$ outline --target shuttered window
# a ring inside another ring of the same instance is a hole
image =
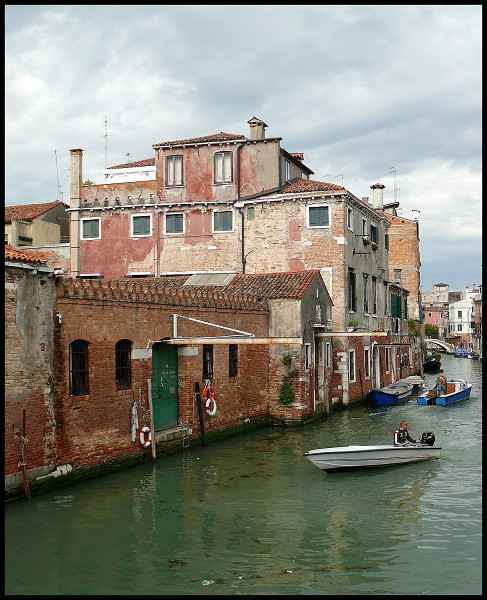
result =
[[[166,214],[165,225],[165,232],[168,234],[172,234],[183,233],[184,229],[183,224],[184,226],[184,214]]]
[[[233,152],[219,152],[214,154],[214,183],[216,184],[231,183],[233,180]]]
[[[82,239],[100,239],[100,218],[91,218],[87,219],[83,218],[82,220]]]
[[[232,211],[222,211],[218,212],[214,212],[213,217],[214,215],[213,228],[214,232],[229,232],[233,230],[233,215]]]
[[[135,237],[150,236],[151,234],[151,215],[132,215],[132,230],[131,234]]]
[[[179,186],[183,185],[183,156],[167,156],[166,159],[166,181],[165,183],[166,187]]]
[[[329,206],[310,206],[308,209],[308,223],[310,228],[315,227],[329,227],[330,224],[329,219]]]

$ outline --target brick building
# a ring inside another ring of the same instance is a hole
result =
[[[211,416],[203,409],[204,432],[211,438],[266,424],[303,423],[323,415],[329,408],[328,388],[332,373],[330,337],[324,342],[329,326],[331,301],[318,271],[261,275],[226,275],[209,280],[181,277],[136,280],[88,280],[57,277],[41,258],[6,248],[6,316],[7,323],[5,441],[5,478],[7,498],[22,494],[23,476],[19,464],[22,436],[22,417],[25,410],[28,441],[24,448],[27,482],[34,493],[54,484],[79,480],[148,459],[153,451],[172,452],[201,439],[201,424],[195,391],[203,389],[208,378],[216,396],[216,412]],[[286,407],[279,402],[279,388],[291,370],[295,401]],[[150,426],[154,444],[145,450],[138,441],[141,427]],[[290,357],[285,366],[283,356]],[[134,430],[134,413],[138,422]]]
[[[361,333],[360,337],[338,335],[334,349],[340,353],[340,368],[333,394],[335,401],[346,403],[363,396],[358,389],[348,385],[350,349],[357,355],[365,353],[361,338],[371,337],[370,346],[382,340],[373,333],[390,331],[390,343],[407,343],[407,325],[393,331],[389,303],[390,285],[403,286],[403,281],[391,280],[389,272],[389,221],[383,210],[382,185],[375,184],[372,204],[361,200],[341,186],[308,179],[312,172],[304,163],[302,154],[288,152],[281,147],[279,138],[265,138],[265,123],[254,117],[250,122],[250,137],[226,133],[153,144],[154,158],[105,169],[106,181],[103,185],[82,186],[82,150],[71,150],[71,273],[72,277],[129,278],[205,272],[264,273],[318,269],[333,300],[332,331],[342,335],[351,326]],[[410,267],[412,284],[418,288],[419,275],[413,282],[413,269],[419,267],[419,259]],[[410,365],[413,370],[420,370],[419,363]],[[376,385],[382,378],[377,372]]]

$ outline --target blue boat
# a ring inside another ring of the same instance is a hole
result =
[[[468,357],[468,353],[467,351],[462,349],[459,349],[455,351],[455,356],[457,357],[466,358]]]
[[[384,406],[393,405],[401,402],[410,397],[413,389],[413,384],[402,381],[398,381],[382,388],[378,390],[371,390],[369,393],[369,400],[372,405],[377,406]]]
[[[447,393],[445,394],[438,395],[436,390],[431,390],[419,396],[417,400],[418,405],[434,405],[445,406],[469,398],[471,392],[472,384],[468,384],[464,379],[449,379],[447,382]]]

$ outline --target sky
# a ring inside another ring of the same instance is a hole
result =
[[[304,163],[315,172],[311,179],[341,184],[357,197],[372,197],[371,184],[384,183],[384,204],[399,200],[401,217],[419,220],[421,263],[421,291],[432,290],[434,283],[449,283],[451,291],[482,284],[481,129],[481,57],[482,9],[480,5],[182,5],[176,6],[128,5],[6,5],[5,10],[5,109],[5,202],[6,206],[62,200],[69,205],[69,149],[83,148],[83,179],[103,184],[106,152],[108,166],[154,157],[153,143],[225,132],[249,136],[248,121],[253,115],[267,123],[266,137],[282,137],[281,146],[289,152],[304,152]]]

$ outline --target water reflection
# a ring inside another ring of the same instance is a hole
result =
[[[471,400],[451,407],[417,406],[414,398],[400,406],[383,408],[355,407],[300,430],[267,429],[189,451],[49,494],[6,505],[6,592],[33,594],[127,594],[145,591],[152,594],[262,594],[321,593],[326,594],[395,593],[480,593],[481,458],[481,366],[467,360],[444,357],[444,368],[450,376],[462,376],[474,382]],[[395,427],[405,418],[413,435],[433,430],[442,449],[441,460],[351,473],[324,474],[302,456],[310,448],[336,445],[390,443]],[[430,560],[434,551],[434,570]]]

